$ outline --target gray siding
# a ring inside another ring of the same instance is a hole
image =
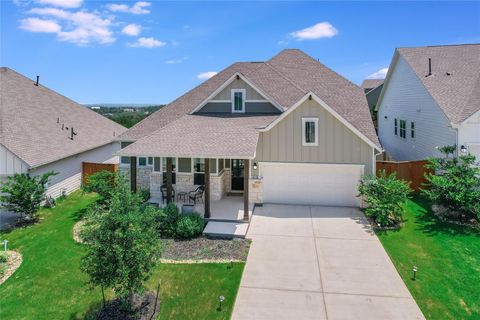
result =
[[[438,157],[442,155],[436,150],[436,146],[454,145],[456,141],[456,131],[450,127],[450,122],[437,104],[427,91],[407,62],[400,55],[384,91],[382,101],[380,101],[377,124],[380,142],[387,153],[397,161],[420,160],[430,157]],[[407,121],[407,136],[405,140],[394,134],[394,118]],[[412,120],[415,122],[415,138],[411,139],[410,128]]]
[[[19,158],[2,144],[0,144],[0,176],[12,175],[16,173],[25,173],[28,169],[28,165],[24,161]]]
[[[231,90],[234,89],[245,89],[246,91],[246,100],[265,100],[265,98],[261,95],[254,89],[241,79],[235,79],[226,87],[219,93],[216,96],[211,99],[214,100],[231,100]]]
[[[361,164],[365,165],[365,173],[372,173],[374,167],[373,162],[373,148],[365,142],[332,115],[312,99],[305,102],[269,131],[260,133],[255,162],[267,161],[278,162],[326,163],[349,164]],[[318,146],[302,146],[302,117],[318,117]]]
[[[274,106],[268,102],[245,102],[245,113],[251,113],[272,114],[278,114],[281,112]],[[206,113],[232,113],[232,106],[231,102],[217,102],[213,103],[211,102],[206,104],[203,108],[198,111],[199,114]]]

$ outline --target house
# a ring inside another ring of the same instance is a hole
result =
[[[361,86],[364,90],[366,96],[370,111],[373,113],[375,111],[378,100],[379,97],[383,87],[384,79],[366,79],[362,82]]]
[[[375,156],[381,149],[372,122],[363,90],[317,61],[299,50],[284,50],[267,61],[235,63],[140,122],[118,138],[122,144],[120,169],[128,174],[133,188],[149,188],[153,196],[160,196],[160,188],[170,177],[175,190],[190,190],[199,185],[205,185],[205,216],[210,218],[209,203],[237,193],[243,194],[244,212],[248,211],[248,204],[275,203],[359,206],[357,185],[361,175],[375,173]]]
[[[119,143],[114,141],[119,135],[125,132],[126,128],[71,100],[49,89],[34,81],[6,67],[1,67],[0,72],[0,179],[18,173],[29,173],[35,175],[39,175],[52,170],[59,174],[52,177],[48,185],[47,194],[55,197],[65,193],[70,193],[79,187],[81,183],[82,162],[118,162],[118,158],[113,154],[120,149]]]
[[[378,128],[379,138],[387,154],[397,161],[418,160],[442,156],[436,147],[457,145],[457,154],[469,152],[480,159],[480,44],[433,46],[396,49],[377,105],[378,113]]]

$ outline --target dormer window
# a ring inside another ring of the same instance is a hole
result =
[[[245,111],[245,102],[246,90],[244,89],[232,89],[231,93],[232,105],[232,113],[244,113]]]

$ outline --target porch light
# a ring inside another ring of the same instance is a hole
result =
[[[461,145],[460,149],[461,153],[465,154],[466,152],[467,154],[467,147],[465,145]]]
[[[416,275],[418,268],[417,270],[417,266],[413,266],[413,276],[412,280],[415,281],[416,279]]]
[[[253,165],[253,169],[256,170],[257,170],[257,165],[256,161]]]

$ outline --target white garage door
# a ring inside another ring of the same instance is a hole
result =
[[[291,163],[269,163],[265,162],[260,164],[260,173],[263,178],[263,197],[265,203],[305,204],[324,205],[353,206],[359,206],[360,202],[357,197],[358,193],[357,187],[363,171],[363,165],[337,165],[315,164]]]

